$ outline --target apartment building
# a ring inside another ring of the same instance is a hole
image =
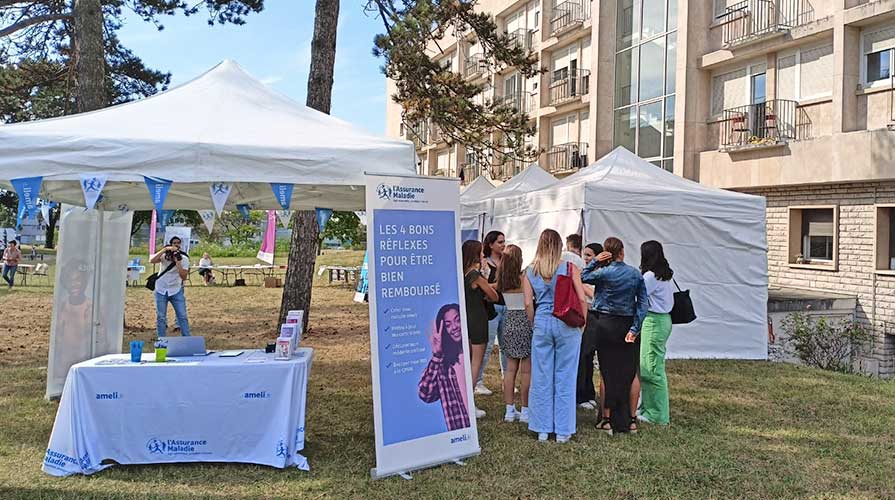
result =
[[[766,196],[770,284],[850,295],[856,299],[856,318],[874,331],[874,342],[857,360],[864,373],[890,378],[895,376],[895,87],[895,0],[479,0],[478,8],[493,15],[500,28],[538,55],[543,74],[525,80],[511,68],[493,72],[483,62],[487,56],[467,33],[442,42],[431,55],[482,86],[481,100],[502,99],[528,112],[538,131],[531,144],[543,151],[538,164],[558,177],[570,174],[621,144],[659,167],[708,185]],[[421,174],[460,176],[471,182],[481,171],[460,145],[447,146],[434,127],[402,124],[400,108],[389,100],[386,127],[389,135],[406,137],[417,142]],[[486,173],[499,182],[522,170],[523,164],[493,164]]]

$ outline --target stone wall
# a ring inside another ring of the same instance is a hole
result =
[[[895,378],[895,276],[876,274],[874,261],[875,227],[875,204],[895,203],[895,182],[875,182],[770,188],[750,192],[767,198],[767,224],[769,280],[771,285],[827,291],[849,294],[857,297],[856,319],[874,331],[874,343],[860,356],[859,365],[862,371],[868,374],[885,378]],[[799,269],[789,266],[787,228],[789,221],[788,206],[839,205],[838,270]]]

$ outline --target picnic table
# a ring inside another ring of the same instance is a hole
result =
[[[262,278],[274,276],[278,272],[287,270],[287,265],[221,265],[221,266],[211,266],[212,271],[217,271],[221,276],[221,283],[231,285],[230,279],[232,276],[234,284],[237,279],[245,279],[246,274]]]
[[[343,281],[347,284],[353,285],[357,283],[360,275],[361,267],[345,266],[330,266],[322,265],[318,271],[318,276],[322,276],[326,272],[328,272],[328,278],[330,285],[334,281],[341,282]]]

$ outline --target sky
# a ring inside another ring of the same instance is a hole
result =
[[[162,17],[164,30],[160,31],[132,14],[119,32],[119,39],[151,68],[172,73],[172,87],[189,81],[225,59],[233,59],[249,73],[273,88],[304,104],[311,53],[315,2],[311,0],[267,0],[262,13],[249,15],[244,26],[222,25],[208,26],[205,15]],[[372,56],[373,38],[382,28],[381,20],[363,13],[363,0],[341,1],[332,102],[333,115],[374,133],[385,134],[385,79],[380,70],[382,60]]]

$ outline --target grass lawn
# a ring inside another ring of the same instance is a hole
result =
[[[90,477],[52,478],[39,470],[58,405],[43,401],[51,302],[50,287],[27,287],[0,294],[4,318],[0,327],[0,499],[23,498],[422,498],[895,498],[895,383],[764,362],[704,361],[671,361],[669,365],[672,394],[672,426],[665,428],[642,426],[640,434],[613,438],[594,431],[590,413],[579,412],[579,431],[570,444],[540,443],[519,424],[502,423],[503,403],[497,395],[476,399],[489,414],[479,422],[482,455],[467,461],[467,466],[447,465],[415,473],[413,481],[393,478],[374,482],[368,478],[374,459],[367,308],[352,302],[353,289],[316,283],[311,330],[302,342],[317,349],[309,387],[305,454],[311,462],[311,473],[240,464],[186,464],[151,466],[117,466]],[[256,287],[225,288],[193,286],[186,291],[193,334],[205,335],[212,349],[259,347],[272,338],[281,290]],[[125,342],[154,337],[154,312],[151,293],[141,288],[128,288]],[[331,252],[321,257],[321,263],[361,262],[361,252]],[[496,362],[489,367],[487,383],[494,390],[500,385]]]

